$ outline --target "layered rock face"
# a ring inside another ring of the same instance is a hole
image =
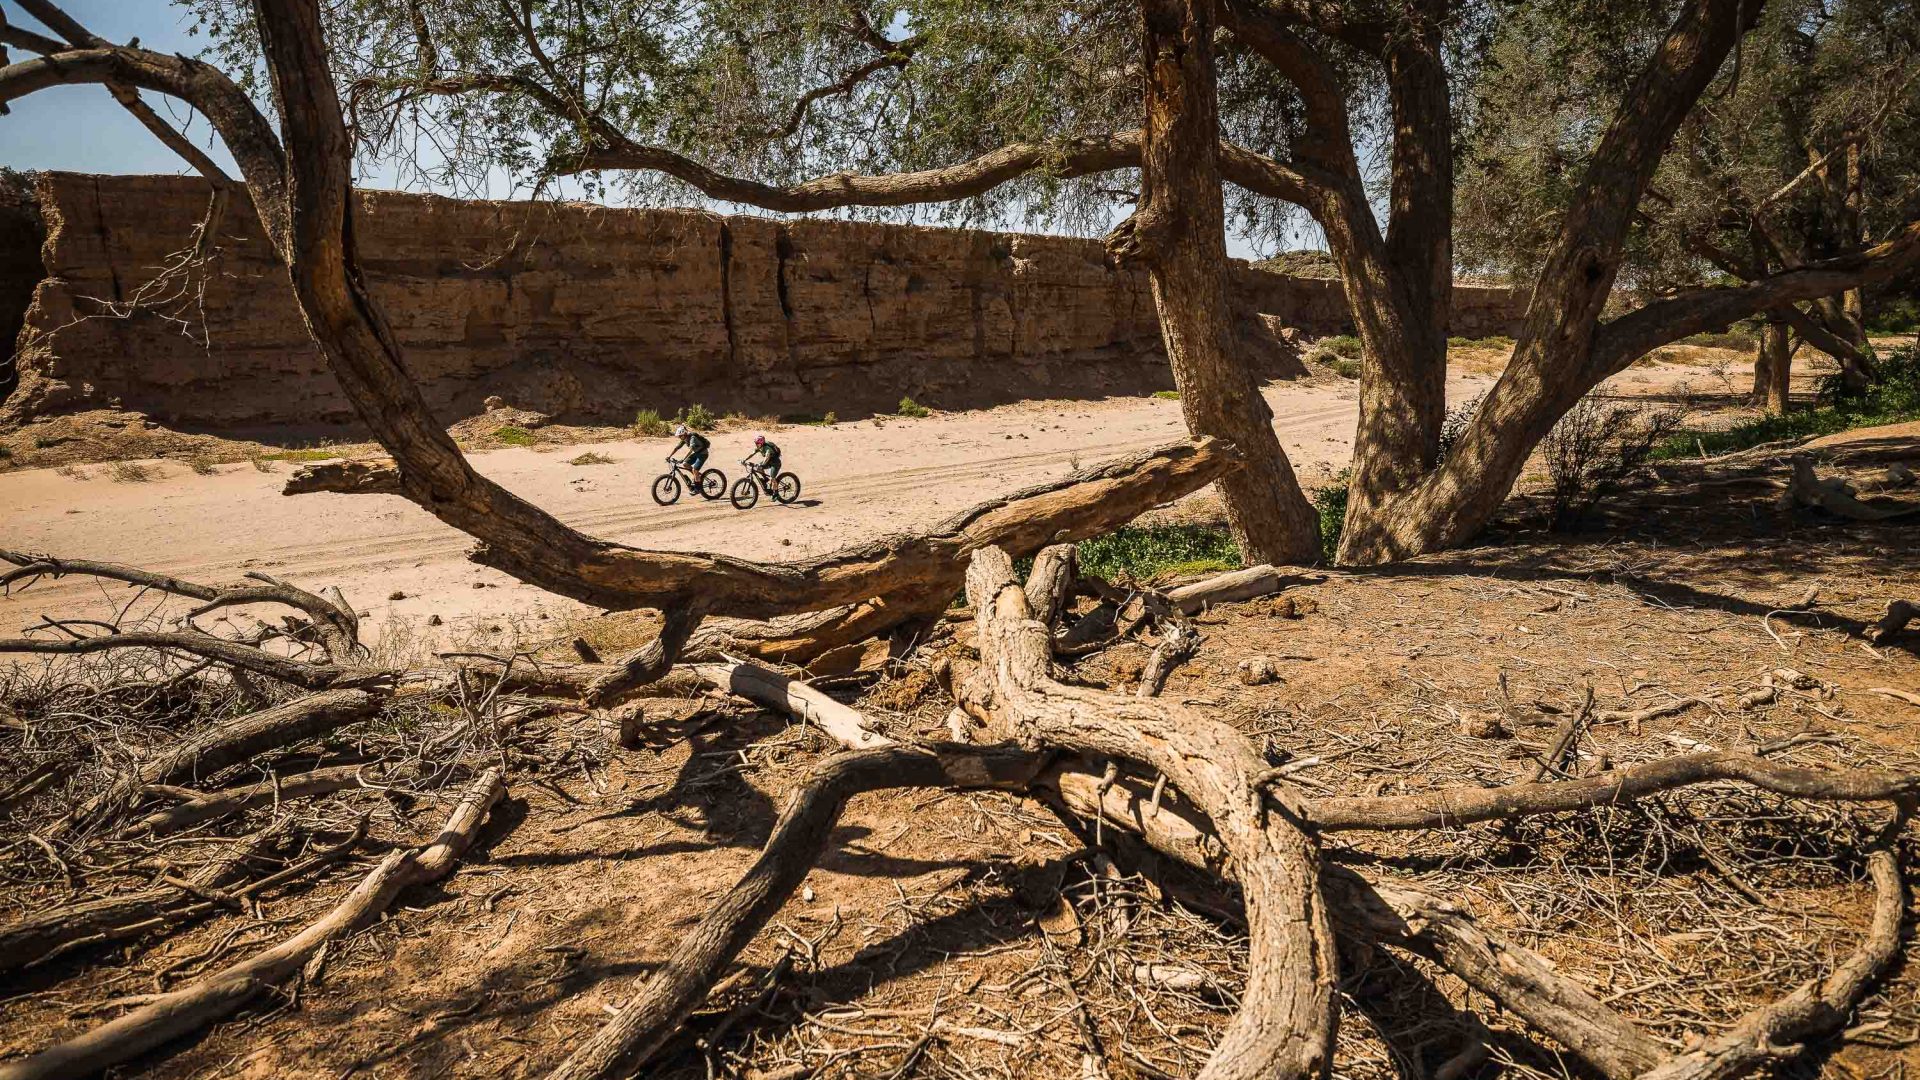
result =
[[[626,422],[642,407],[668,414],[686,404],[759,415],[890,412],[903,395],[942,408],[977,407],[1025,399],[1139,394],[1172,386],[1145,274],[1109,267],[1096,240],[819,220],[783,221],[678,210],[630,210],[570,204],[462,201],[387,192],[362,192],[356,222],[363,266],[431,406],[449,423],[481,412],[488,396],[568,422]],[[0,332],[17,325],[18,386],[0,407],[0,423],[102,406],[135,410],[174,427],[230,430],[351,423],[351,410],[309,339],[287,283],[244,199],[235,199],[217,226],[218,255],[177,272],[209,201],[198,179],[41,173],[0,226],[0,275],[37,278],[30,300],[0,279]],[[1287,278],[1240,266],[1233,272],[1243,350],[1264,378],[1304,372],[1282,330],[1291,326],[1312,336],[1343,331],[1348,321],[1337,283]],[[1505,291],[1462,290],[1460,334],[1508,333],[1520,305]]]

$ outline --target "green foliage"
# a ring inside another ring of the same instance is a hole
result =
[[[1176,401],[1181,400],[1181,393],[1177,390],[1162,390],[1153,392],[1152,397],[1163,400]]]
[[[1225,529],[1199,525],[1164,525],[1156,526],[1128,526],[1077,545],[1077,556],[1082,572],[1111,580],[1125,575],[1139,581],[1177,573],[1193,573],[1231,570],[1242,566],[1241,554]]]
[[[1920,329],[1920,297],[1889,297],[1874,306],[1868,320],[1868,330],[1873,333],[1886,334],[1902,334],[1913,333]]]
[[[1357,360],[1363,355],[1363,346],[1359,339],[1352,335],[1336,335],[1320,339],[1316,343],[1317,347],[1331,352],[1335,355],[1344,358]]]
[[[932,410],[916,402],[910,397],[902,397],[897,410],[898,415],[904,417],[919,418],[929,416]]]
[[[275,451],[260,456],[268,460],[295,462],[310,462],[328,460],[341,457],[339,449],[320,447],[308,447]]]
[[[1311,494],[1311,500],[1317,513],[1323,560],[1330,563],[1335,561],[1343,532],[1352,475],[1351,469],[1344,469],[1333,478],[1333,484],[1315,489]]]
[[[1830,405],[1781,415],[1770,414],[1739,422],[1726,430],[1683,432],[1667,438],[1654,448],[1651,457],[1660,460],[1729,453],[1770,443],[1823,436],[1857,428],[1909,422],[1920,418],[1920,348],[1906,347],[1889,351],[1877,364],[1878,380],[1861,393],[1848,392],[1831,376],[1820,392]]]
[[[1736,329],[1724,332],[1701,333],[1689,336],[1676,343],[1704,348],[1724,349],[1746,352],[1756,350],[1758,343],[1758,337],[1750,332]]]
[[[1448,348],[1461,349],[1511,350],[1515,343],[1513,338],[1501,334],[1474,339],[1456,336],[1448,339]]]
[[[1330,365],[1335,374],[1348,379],[1358,379],[1362,373],[1361,363],[1357,360],[1345,358],[1335,358]]]
[[[507,425],[496,429],[492,434],[495,439],[510,446],[528,446],[537,443],[537,438],[533,433],[523,428],[512,425]]]
[[[631,426],[632,432],[639,437],[660,437],[668,435],[671,431],[671,425],[654,409],[643,409],[638,412]]]
[[[713,430],[718,421],[714,413],[703,405],[696,403],[677,412],[674,420],[675,424],[683,423],[694,431],[705,432]]]

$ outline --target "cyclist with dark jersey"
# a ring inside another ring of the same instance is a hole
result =
[[[686,452],[681,462],[697,476],[707,460],[710,449],[710,441],[684,424],[676,425],[674,433],[679,440],[676,450],[684,448]]]
[[[772,483],[780,472],[781,452],[778,446],[762,435],[757,435],[754,442],[755,450],[746,461],[749,466],[761,472],[766,482]]]

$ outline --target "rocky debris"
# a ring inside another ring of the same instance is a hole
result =
[[[1237,667],[1240,682],[1244,685],[1253,686],[1269,684],[1281,681],[1281,677],[1271,659],[1264,657],[1254,657],[1240,662]]]

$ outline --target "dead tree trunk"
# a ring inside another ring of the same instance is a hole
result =
[[[1233,536],[1249,562],[1311,563],[1318,555],[1317,521],[1273,429],[1272,417],[1250,368],[1236,355],[1232,313],[1226,299],[1226,255],[1218,141],[1219,121],[1212,51],[1213,5],[1203,0],[1142,0],[1145,113],[1140,196],[1135,214],[1107,237],[1108,249],[1118,261],[1138,260],[1148,268],[1167,351],[1190,432],[1232,440],[1246,458],[1247,468],[1219,482]]]
[[[1785,415],[1789,402],[1792,354],[1791,330],[1782,322],[1769,320],[1762,325],[1756,353],[1752,403],[1775,415]]]

